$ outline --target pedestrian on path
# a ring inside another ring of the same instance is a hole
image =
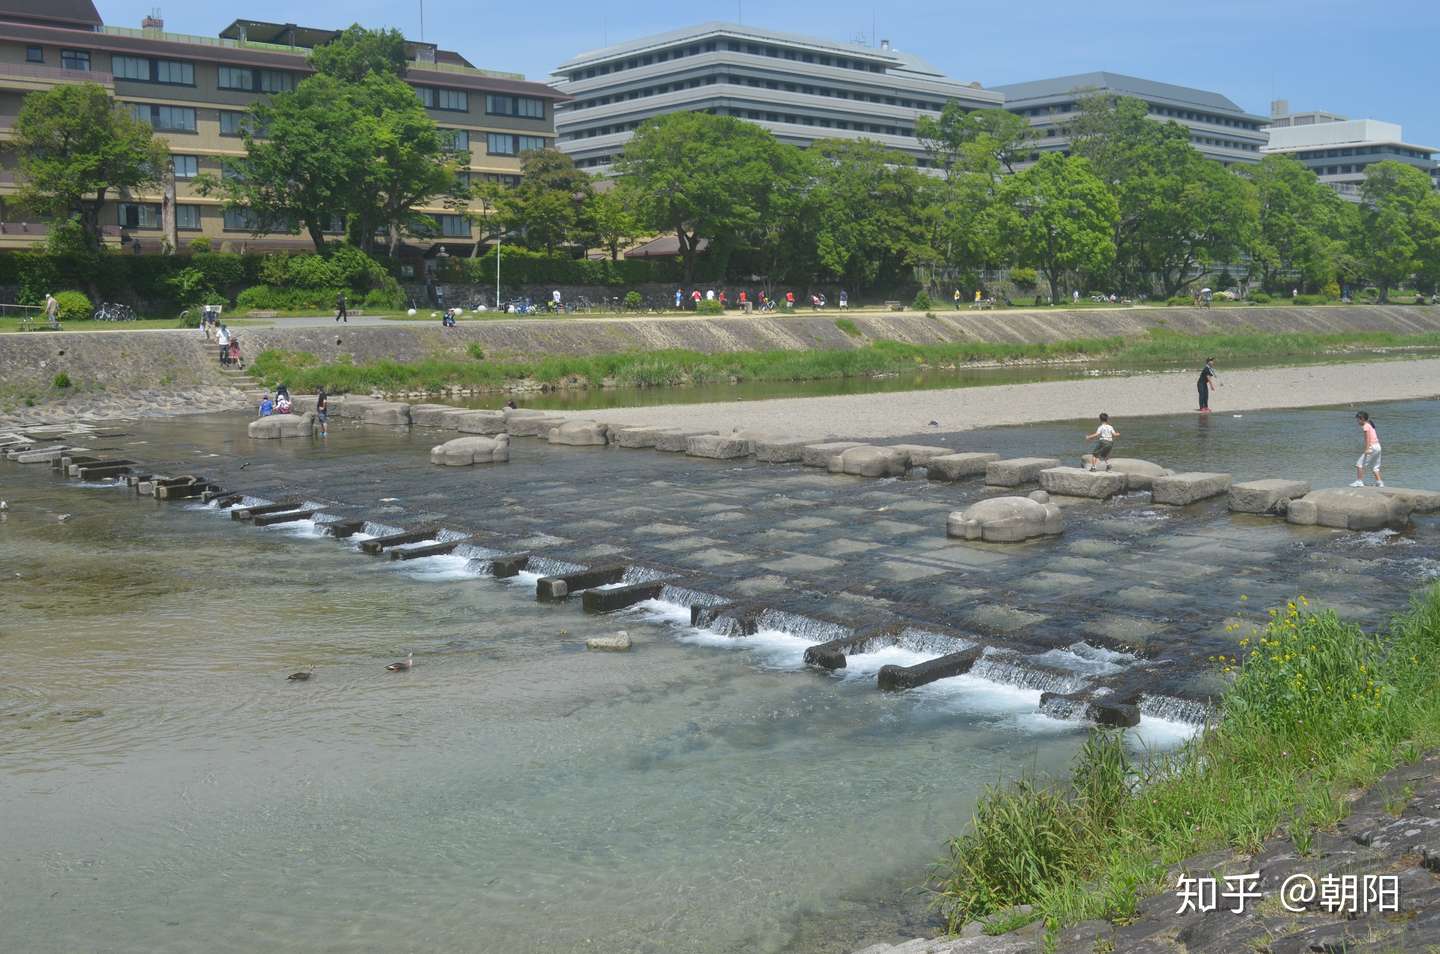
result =
[[[342,290],[337,295],[337,312],[335,320],[338,322],[348,323],[348,314],[346,296]]]
[[[1376,482],[1375,486],[1383,488],[1384,484],[1381,473],[1382,450],[1377,431],[1367,412],[1361,411],[1355,415],[1357,423],[1361,427],[1364,448],[1356,463],[1357,477],[1351,487],[1365,487],[1365,472],[1367,468],[1373,471]]]
[[[53,325],[57,323],[59,305],[58,300],[52,294],[47,292],[44,304],[44,313],[48,324]]]
[[[1090,454],[1082,456],[1082,466],[1087,466],[1091,472],[1101,469],[1107,471],[1111,469],[1110,458],[1115,440],[1119,437],[1118,432],[1111,424],[1107,413],[1100,413],[1099,424],[1095,432],[1086,436],[1086,440],[1096,441]]]
[[[230,334],[226,325],[221,323],[217,331],[216,339],[218,344],[219,354],[219,359],[221,366],[228,366],[229,362],[229,356]]]
[[[953,294],[953,304],[954,310],[959,311],[961,302],[961,292],[957,287]]]
[[[1208,356],[1197,381],[1197,387],[1199,402],[1198,410],[1202,413],[1210,413],[1209,394],[1211,387],[1219,389],[1218,379],[1213,366],[1214,358]]]

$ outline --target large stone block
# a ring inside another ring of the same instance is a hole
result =
[[[1073,467],[1056,467],[1042,470],[1039,475],[1040,488],[1045,492],[1064,496],[1106,499],[1126,491],[1127,480],[1125,475],[1111,471],[1090,471],[1086,469]]]
[[[721,435],[707,434],[687,438],[685,452],[687,456],[715,459],[734,459],[748,456],[751,451],[751,442],[746,438],[736,435]]]
[[[1029,483],[1038,482],[1040,471],[1059,466],[1059,460],[1052,458],[1015,458],[993,460],[986,465],[985,474],[985,481],[988,486],[1014,487]]]
[[[1063,533],[1064,519],[1060,508],[1052,503],[1042,503],[1027,497],[1005,496],[982,500],[961,511],[952,512],[947,519],[947,535],[951,537],[992,542],[1018,542],[1037,537]]]
[[[802,450],[801,462],[804,466],[813,467],[827,468],[832,458],[846,450],[856,447],[863,446],[860,442],[846,441],[833,441],[806,445]]]
[[[1331,488],[1314,491],[1288,503],[1286,517],[1288,522],[1299,525],[1316,525],[1338,529],[1369,530],[1403,526],[1407,523],[1411,510],[1403,499],[1385,495],[1380,488]]]
[[[928,467],[928,462],[936,458],[953,454],[953,449],[940,446],[912,444],[901,444],[897,445],[890,445],[893,449],[905,451],[909,454],[911,467]]]
[[[683,453],[687,450],[689,438],[714,433],[701,430],[695,430],[679,428],[664,429],[656,435],[654,446],[655,450],[670,453]]]
[[[1255,514],[1284,514],[1290,501],[1304,496],[1311,491],[1310,482],[1281,479],[1263,479],[1232,484],[1229,490],[1228,506],[1232,512]]]
[[[487,410],[469,410],[461,413],[444,415],[442,419],[450,426],[462,433],[492,436],[508,432],[507,418],[501,411]]]
[[[1382,495],[1399,500],[1410,507],[1411,512],[1426,514],[1440,511],[1440,491],[1411,489],[1394,487],[1377,488]]]
[[[397,426],[410,424],[410,405],[406,403],[377,401],[366,405],[363,421],[367,424]]]
[[[511,436],[543,437],[547,439],[551,430],[565,423],[565,419],[560,417],[525,415],[521,416],[507,415],[506,427]]]
[[[548,441],[552,444],[572,446],[604,446],[608,444],[608,425],[592,420],[568,420],[548,431]]]
[[[611,431],[610,438],[612,443],[625,448],[653,448],[660,433],[671,430],[671,428],[648,426],[632,426],[618,428]]]
[[[506,407],[502,411],[507,420],[522,417],[545,417],[552,416],[548,412],[536,409],[520,408],[512,408]]]
[[[1222,473],[1188,472],[1155,478],[1152,482],[1152,499],[1154,503],[1181,506],[1224,494],[1228,491],[1231,484],[1231,475]]]
[[[495,437],[476,436],[457,438],[431,448],[430,460],[432,464],[448,466],[469,466],[473,464],[507,462],[509,458],[509,437],[506,433]]]
[[[1174,471],[1146,460],[1129,458],[1110,458],[1108,471],[1123,474],[1126,478],[1126,489],[1130,491],[1143,490],[1151,490],[1154,478],[1173,475]]]
[[[434,427],[442,424],[445,415],[457,409],[450,406],[435,404],[418,404],[410,406],[410,420],[413,425]]]
[[[772,463],[794,463],[802,460],[805,447],[810,439],[797,437],[770,435],[756,438],[752,441],[753,451],[757,461]]]
[[[274,439],[290,437],[305,437],[310,435],[314,426],[315,417],[314,413],[296,414],[272,415],[254,420],[248,426],[249,437],[257,439]]]
[[[317,395],[305,395],[292,395],[292,411],[296,414],[301,414],[315,411],[317,406]]]
[[[340,418],[363,420],[369,407],[374,404],[385,403],[380,399],[364,395],[352,395],[331,397],[328,402],[330,415]]]
[[[927,477],[934,480],[955,481],[965,477],[984,475],[989,462],[1000,459],[1000,454],[990,453],[968,452],[970,453],[954,453],[932,458],[926,464]]]
[[[847,449],[832,457],[828,467],[829,472],[868,477],[904,476],[909,467],[909,453],[895,448],[866,445],[859,445]]]

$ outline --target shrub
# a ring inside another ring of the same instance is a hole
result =
[[[1167,306],[1188,306],[1194,304],[1194,300],[1190,296],[1182,295],[1177,295],[1170,298],[1166,301]]]
[[[1323,286],[1322,292],[1328,299],[1333,300],[1339,299],[1341,295],[1341,290],[1337,281],[1332,279]]]
[[[643,304],[643,300],[641,294],[636,290],[632,290],[627,292],[624,298],[624,308],[627,310],[638,310],[642,308]]]
[[[191,240],[188,244],[188,246],[192,253],[208,253],[212,251],[212,243],[210,239],[205,237],[198,237]]]
[[[1026,290],[1034,288],[1038,283],[1039,277],[1036,269],[1029,267],[1017,267],[1010,270],[1010,280],[1017,286]]]
[[[394,279],[386,275],[387,281],[386,287],[377,287],[367,292],[362,300],[362,307],[372,310],[376,309],[389,310],[405,308],[406,300],[402,290]]]
[[[1253,291],[1248,296],[1248,300],[1256,304],[1269,304],[1272,300],[1272,296],[1264,291]]]
[[[77,291],[62,291],[55,296],[59,305],[57,318],[61,321],[83,321],[91,319],[94,310],[88,298],[84,293]]]
[[[202,269],[194,266],[189,266],[172,275],[167,281],[173,300],[183,307],[196,306],[211,302],[218,296]]]
[[[861,337],[861,332],[852,320],[848,318],[837,318],[835,322],[836,327],[848,336],[856,338]]]
[[[257,285],[244,289],[236,298],[236,309],[241,312],[253,310],[287,310],[330,309],[342,289],[334,288],[283,288],[266,285]]]
[[[56,389],[67,389],[71,387],[72,383],[67,373],[62,371],[54,376],[53,385]]]
[[[713,316],[724,314],[724,307],[718,300],[702,300],[697,304],[696,311],[697,315]]]
[[[467,346],[467,352],[471,358],[478,360],[482,360],[486,357],[484,351],[479,343],[472,343]]]
[[[1379,295],[1379,290],[1374,287],[1367,287],[1362,289],[1359,295],[1360,299],[1368,303],[1374,303],[1378,301]]]
[[[915,296],[910,306],[912,310],[923,312],[931,310],[935,307],[930,296],[926,291],[922,289]]]
[[[1329,300],[1324,294],[1303,294],[1296,296],[1292,296],[1292,303],[1298,305],[1319,305],[1326,304]]]

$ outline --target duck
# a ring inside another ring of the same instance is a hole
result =
[[[292,673],[286,678],[291,681],[308,681],[311,677],[316,667],[312,667],[306,671],[300,671]]]
[[[405,659],[390,664],[386,666],[387,671],[409,671],[413,666],[413,652],[407,654]]]

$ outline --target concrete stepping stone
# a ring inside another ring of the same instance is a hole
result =
[[[1125,475],[1126,479],[1126,491],[1151,490],[1154,478],[1173,475],[1174,471],[1152,462],[1140,459],[1128,458],[1110,458],[1108,471]]]
[[[1016,487],[1023,484],[1038,482],[1041,470],[1058,467],[1060,463],[1059,459],[1051,458],[1028,457],[1026,458],[999,459],[988,462],[985,471],[985,483],[990,486],[1009,487]]]
[[[1045,492],[1058,495],[1098,499],[1107,499],[1125,491],[1127,487],[1127,475],[1110,471],[1090,471],[1086,469],[1073,467],[1058,467],[1042,470],[1039,475],[1040,486]]]
[[[670,453],[682,453],[686,452],[690,438],[705,435],[714,435],[714,431],[694,430],[676,428],[674,429],[667,429],[657,434],[654,446],[655,450]]]
[[[535,415],[507,415],[506,428],[509,434],[513,437],[523,436],[547,438],[551,430],[565,423],[566,418]]]
[[[1064,517],[1059,507],[1052,503],[1042,503],[1027,497],[1005,496],[982,500],[961,511],[952,512],[947,519],[946,533],[949,537],[996,542],[1019,542],[1037,537],[1061,534],[1064,528]]]
[[[861,442],[843,441],[834,441],[809,444],[802,448],[801,464],[808,467],[828,468],[830,462],[833,457],[851,448],[862,446]]]
[[[495,437],[476,436],[457,438],[431,448],[430,459],[432,464],[448,466],[470,466],[474,464],[509,462],[509,434],[502,434]]]
[[[908,452],[897,448],[866,445],[858,445],[846,449],[832,457],[827,468],[832,473],[869,477],[879,477],[902,476],[908,471],[910,460]]]
[[[989,462],[1000,459],[1000,455],[996,453],[952,453],[932,458],[926,463],[927,478],[935,480],[954,481],[967,477],[984,475]]]
[[[1281,479],[1263,479],[1232,484],[1229,490],[1228,505],[1231,512],[1254,514],[1283,514],[1292,500],[1303,497],[1311,491],[1310,482]]]
[[[610,435],[612,443],[625,448],[653,448],[660,434],[674,429],[670,428],[648,426],[632,426],[618,428],[612,431]]]
[[[450,406],[435,404],[419,404],[410,406],[410,420],[413,425],[420,426],[440,426],[444,419],[445,415],[457,409]]]
[[[1202,472],[1187,472],[1154,479],[1152,483],[1152,503],[1181,506],[1228,493],[1232,479],[1230,474]]]
[[[301,414],[275,414],[251,421],[247,428],[250,437],[256,439],[272,439],[306,437],[311,434],[315,423],[315,413]]]
[[[1412,512],[1426,514],[1440,511],[1440,491],[1422,490],[1392,487],[1377,488],[1382,495],[1399,500],[1409,506]]]
[[[685,452],[686,456],[714,459],[734,459],[746,457],[751,453],[751,441],[738,435],[726,435],[704,434],[687,438]]]
[[[929,461],[939,457],[947,456],[953,453],[952,449],[941,446],[912,444],[888,445],[896,450],[901,450],[907,452],[910,458],[910,466],[915,467],[927,467]]]
[[[440,416],[445,425],[463,433],[493,436],[508,432],[507,420],[503,412],[487,410],[470,410],[458,412],[452,410]]]
[[[363,419],[365,424],[396,426],[410,424],[410,405],[406,403],[378,401],[369,404],[365,407]]]
[[[1411,509],[1402,498],[1384,494],[1381,488],[1347,488],[1321,489],[1289,502],[1285,518],[1289,523],[1299,525],[1315,525],[1337,529],[1370,530],[1404,526],[1408,521]]]
[[[608,425],[592,420],[567,420],[548,431],[548,442],[552,444],[571,446],[604,446],[608,444]]]
[[[793,463],[802,461],[805,448],[811,439],[791,436],[770,436],[756,437],[753,442],[753,451],[757,461],[772,463]]]

